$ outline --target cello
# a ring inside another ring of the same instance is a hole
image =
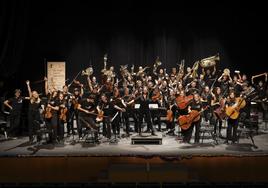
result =
[[[201,110],[202,111],[193,110],[187,115],[183,115],[178,118],[178,123],[181,129],[184,130],[188,130],[191,126],[193,122],[195,122],[199,121],[201,117],[200,116],[201,113],[209,107],[207,105],[206,107]]]
[[[176,99],[176,103],[178,107],[178,108],[182,110],[186,108],[193,99],[193,95],[188,95],[190,96],[178,96]]]

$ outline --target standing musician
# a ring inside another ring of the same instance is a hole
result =
[[[100,102],[98,104],[96,108],[97,108],[98,114],[97,120],[98,122],[102,121],[103,123],[103,128],[102,132],[103,136],[107,137],[109,140],[111,137],[111,121],[110,123],[111,115],[112,105],[110,101],[108,99],[105,93],[103,93],[100,98]]]
[[[62,92],[60,92],[58,98],[59,113],[58,128],[58,140],[59,142],[63,142],[64,136],[64,125],[67,121],[67,114],[68,110],[67,106],[68,106],[67,102],[64,97],[64,93]]]
[[[168,132],[166,133],[172,136],[176,135],[175,134],[174,132],[175,130],[175,124],[174,120],[176,116],[176,112],[177,108],[176,103],[175,104],[176,100],[175,92],[174,90],[170,90],[170,91],[167,101],[167,117],[166,121]]]
[[[153,90],[152,93],[151,100],[150,104],[155,104],[159,107],[158,108],[160,107],[160,101],[163,96],[162,96],[161,92],[158,87],[157,85]],[[159,109],[152,109],[149,111],[151,112],[151,116],[153,124],[154,124],[155,120],[154,122],[155,117],[157,119],[156,123],[158,126],[158,131],[161,131],[161,127],[160,116]],[[148,132],[151,130],[147,129],[147,133]]]
[[[229,92],[229,88],[231,83],[233,82],[231,76],[229,74],[229,69],[224,69],[227,71],[223,72],[223,73],[218,79],[219,84],[220,82],[220,87],[223,93],[224,93],[224,97],[228,97],[227,96]]]
[[[203,107],[208,106],[210,106],[212,98],[212,97],[209,86],[205,86],[203,92],[201,94],[201,100]],[[209,108],[205,110],[203,114],[204,114],[205,121],[208,122],[210,119],[211,121],[211,113],[210,115],[211,110]]]
[[[126,111],[122,113],[122,115],[126,125],[126,132],[127,136],[129,136],[130,126],[129,117],[132,117],[134,120],[134,128],[135,132],[138,132],[138,126],[137,119],[134,108],[135,100],[135,96],[134,92],[131,96],[129,93],[129,90],[126,86],[124,89],[124,95],[122,99],[123,99],[122,104],[123,102],[124,107],[126,110]]]
[[[29,95],[29,99],[28,116],[28,120],[29,138],[29,142],[32,144],[34,140],[34,136],[35,134],[37,138],[37,142],[40,142],[42,138],[40,134],[38,132],[40,129],[40,123],[42,122],[41,117],[40,111],[41,107],[43,110],[44,106],[41,104],[41,100],[39,97],[39,93],[38,95],[37,91],[31,91],[30,82],[31,81],[26,81],[28,91]]]
[[[86,129],[90,129],[94,130],[94,136],[95,142],[99,143],[98,142],[98,127],[96,126],[95,119],[96,115],[94,114],[95,110],[95,106],[94,102],[96,102],[88,96],[87,97],[80,99],[77,109],[78,111],[78,121],[79,123],[77,128],[78,130],[79,140],[82,140],[82,128],[85,127]]]
[[[57,91],[53,91],[51,95],[48,96],[48,99],[47,104],[45,110],[45,118],[46,124],[49,130],[50,130],[49,135],[49,143],[55,143],[57,142],[57,138],[58,120],[58,113],[59,109],[58,100],[58,93]]]
[[[140,105],[139,112],[139,116],[138,131],[140,136],[141,134],[141,128],[143,120],[144,117],[145,119],[145,120],[147,124],[147,129],[150,130],[151,130],[151,135],[155,135],[155,133],[152,124],[151,119],[151,115],[149,107],[149,104],[151,101],[149,97],[148,89],[146,85],[145,87],[144,85],[142,93],[136,100],[135,103],[141,104]]]
[[[111,101],[112,107],[112,114],[113,120],[111,126],[112,124],[112,130],[114,135],[116,136],[118,133],[118,138],[120,138],[120,113],[126,111],[123,106],[122,99],[120,96],[120,93],[118,88],[114,88],[113,96],[112,97],[110,101]]]
[[[70,110],[72,103],[72,95],[69,91],[69,89],[67,85],[64,85],[62,91],[64,99],[66,103],[67,110],[66,115],[67,131],[67,135],[70,136],[71,129],[73,132],[74,133],[73,127],[70,120],[71,118],[70,119],[71,113],[70,115]]]
[[[83,94],[83,90],[81,87],[81,91],[79,88],[74,88],[74,94],[75,95],[71,96],[71,104],[69,112],[70,116],[69,122],[70,128],[66,131],[72,131],[73,136],[74,135],[76,134],[74,130],[74,117],[76,120],[77,127],[81,126],[79,125],[78,116],[78,110],[77,110],[79,102],[82,98]],[[68,132],[68,136],[70,136],[70,132]]]
[[[183,142],[188,143],[190,143],[191,138],[194,127],[195,129],[195,143],[199,143],[200,135],[200,128],[201,118],[199,118],[199,120],[194,122],[194,120],[192,123],[189,129],[185,130],[182,130],[183,140]],[[188,107],[188,113],[190,114],[192,110],[195,110],[199,112],[202,110],[202,104],[200,99],[200,95],[197,93],[195,94],[194,95],[194,100],[192,101]]]
[[[10,114],[9,118],[10,122],[10,128],[8,132],[8,133],[11,137],[15,137],[19,136],[20,125],[21,117],[21,112],[24,98],[21,95],[21,91],[20,89],[16,89],[14,93],[14,97],[7,99],[9,100],[4,101],[4,105],[8,107],[10,110]]]
[[[237,134],[238,122],[238,118],[234,118],[234,119],[230,117],[228,117],[227,120],[227,134],[225,143],[228,144],[228,141],[232,141],[232,143],[236,143],[234,142],[237,141]],[[226,109],[228,107],[234,107],[235,104],[236,106],[236,99],[234,91],[230,91],[229,95],[227,99],[226,105]]]
[[[211,109],[214,115],[214,121],[215,119],[214,126],[214,134],[217,134],[217,124],[218,126],[218,133],[221,138],[222,136],[221,132],[222,128],[222,116],[221,118],[220,114],[216,113],[217,110],[225,114],[225,111],[223,111],[225,107],[225,100],[224,96],[223,96],[221,91],[222,91],[220,87],[216,87],[215,89],[215,93],[212,92]]]

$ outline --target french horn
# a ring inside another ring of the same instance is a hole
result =
[[[217,61],[220,61],[220,57],[219,54],[216,54],[216,55],[205,58],[199,61],[201,62],[199,63],[202,68],[207,68],[215,66]]]

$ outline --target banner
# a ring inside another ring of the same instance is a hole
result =
[[[62,88],[65,84],[66,76],[65,69],[66,71],[65,63],[66,65],[65,61],[47,61],[47,72],[48,84],[48,88],[50,89],[54,88],[58,90],[62,90]]]

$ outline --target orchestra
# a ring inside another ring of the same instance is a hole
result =
[[[121,65],[120,73],[116,75],[114,66],[107,67],[107,53],[104,58],[104,67],[101,71],[100,81],[94,74],[92,65],[87,69],[82,71],[81,79],[77,75],[70,85],[64,85],[61,91],[56,90],[53,86],[48,86],[47,77],[44,78],[45,86],[45,96],[41,99],[37,91],[31,91],[30,81],[26,81],[29,97],[22,97],[19,89],[15,89],[15,97],[5,100],[4,105],[11,110],[10,119],[11,126],[9,132],[9,136],[17,136],[20,122],[21,103],[24,99],[29,101],[28,114],[29,142],[34,143],[35,138],[40,143],[41,137],[38,131],[43,119],[46,127],[49,131],[49,143],[61,143],[72,135],[78,134],[78,140],[82,140],[86,130],[93,131],[95,140],[98,144],[101,136],[110,140],[114,137],[119,139],[124,135],[129,138],[133,133],[141,136],[145,133],[155,136],[157,132],[164,132],[173,137],[181,136],[184,143],[190,143],[194,129],[194,143],[199,143],[201,122],[208,124],[213,127],[215,136],[226,139],[225,143],[237,143],[237,131],[240,114],[244,112],[249,116],[250,102],[249,97],[253,96],[254,100],[260,104],[260,111],[265,115],[267,111],[267,97],[268,93],[267,84],[267,73],[253,76],[250,84],[245,74],[240,75],[240,71],[231,72],[228,68],[218,72],[216,67],[219,60],[219,55],[213,56],[194,63],[192,67],[188,67],[184,71],[185,60],[182,60],[178,67],[173,67],[169,75],[163,66],[158,56],[151,70],[150,66],[139,66],[136,73],[134,65],[130,66],[130,72],[127,65]],[[227,122],[226,137],[223,136],[223,121]],[[265,78],[256,83],[256,78],[261,78],[263,75]],[[132,128],[130,119],[133,119],[134,128]],[[86,76],[85,84],[81,83]]]

